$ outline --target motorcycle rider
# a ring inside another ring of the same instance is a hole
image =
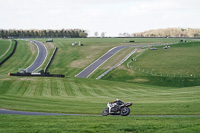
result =
[[[109,113],[111,113],[111,109],[114,108],[117,110],[119,110],[119,106],[123,104],[125,104],[118,98],[114,101],[109,103],[108,105],[109,109]]]

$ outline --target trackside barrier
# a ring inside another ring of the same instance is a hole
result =
[[[58,48],[56,46],[54,50],[54,51],[47,65],[44,70],[44,72],[45,74],[48,69],[56,53]]]
[[[1,63],[0,61],[0,66],[5,62],[15,53],[17,46],[17,42],[18,41],[14,40],[15,42],[13,51],[10,53],[10,55],[5,58]]]
[[[39,77],[57,77],[64,78],[65,76],[66,75],[57,74],[43,73],[24,73],[26,74],[20,73],[8,73],[8,76],[29,76],[34,77],[32,76]]]

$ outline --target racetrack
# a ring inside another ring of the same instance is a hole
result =
[[[38,50],[38,55],[34,62],[27,68],[26,67],[26,72],[30,72],[30,73],[34,71],[40,67],[44,62],[47,56],[47,50],[44,44],[41,43],[37,41],[31,40],[30,41],[32,42],[37,46]]]
[[[0,109],[0,114],[4,114],[19,115],[50,115],[48,116],[57,115],[63,115],[78,116],[103,116],[99,114],[71,114],[55,113],[50,113],[34,112],[30,112],[20,111],[8,110],[4,109]],[[135,117],[200,117],[200,115],[130,115],[128,116]],[[116,116],[115,114],[114,116]]]
[[[86,77],[88,77],[98,68],[110,58],[118,52],[123,49],[129,47],[140,47],[137,45],[126,45],[124,46],[118,46],[113,48],[106,53],[90,65],[74,77],[88,78]]]

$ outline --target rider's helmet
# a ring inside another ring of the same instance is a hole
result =
[[[116,101],[120,101],[119,97],[118,99],[117,97]]]

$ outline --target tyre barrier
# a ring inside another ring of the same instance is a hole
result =
[[[0,61],[0,66],[5,62],[14,54],[17,47],[17,42],[18,41],[14,40],[15,42],[13,50],[10,54],[10,55],[5,58],[1,63]]]
[[[57,77],[64,78],[65,76],[66,75],[57,74],[43,73],[21,73],[17,72],[19,73],[8,73],[8,76],[25,76],[38,77]]]

